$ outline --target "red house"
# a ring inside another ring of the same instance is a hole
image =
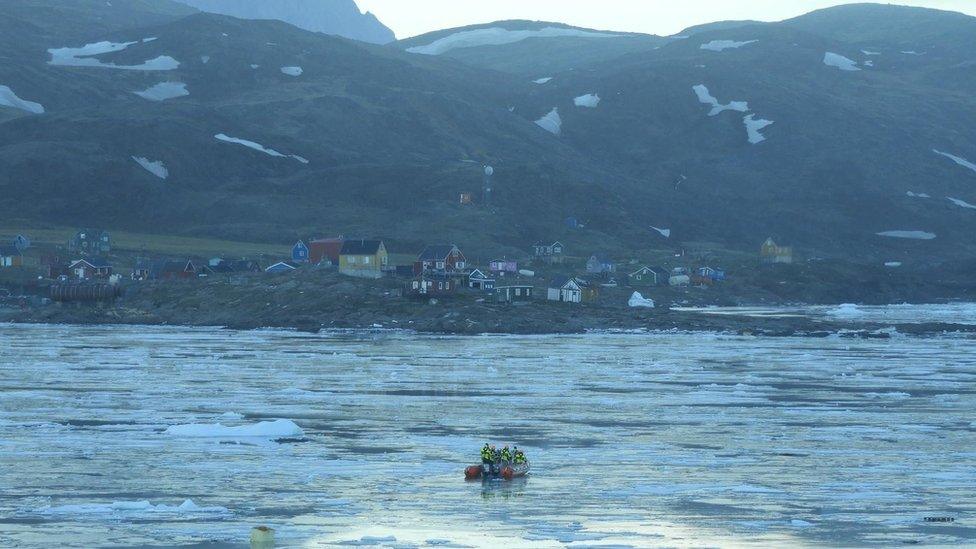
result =
[[[309,243],[309,260],[312,265],[317,265],[325,259],[331,261],[332,265],[338,266],[339,262],[339,256],[345,239],[341,237],[314,240]]]
[[[436,245],[429,246],[419,255],[414,267],[414,271],[417,276],[427,272],[448,273],[456,273],[465,269],[466,265],[466,258],[456,245]]]
[[[76,260],[69,267],[69,271],[77,277],[85,280],[107,278],[112,275],[112,266],[108,261],[103,258],[95,257],[89,257],[91,258]]]
[[[189,260],[171,261],[165,260],[153,263],[150,269],[149,277],[154,280],[169,280],[194,278],[197,274],[197,269],[193,262]]]

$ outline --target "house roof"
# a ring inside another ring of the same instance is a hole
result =
[[[88,258],[82,259],[72,262],[71,266],[73,266],[83,262],[88,264],[92,267],[97,269],[102,268],[111,268],[112,266],[110,262],[103,258],[99,257],[90,257]]]
[[[378,253],[382,244],[382,240],[344,240],[340,253],[342,255],[374,255]]]
[[[282,261],[274,264],[266,268],[265,271],[293,270],[296,270],[296,267],[290,263]]]
[[[589,283],[585,280],[579,278],[573,277],[557,276],[551,280],[549,287],[554,288],[561,288],[565,286],[571,282],[573,282],[581,288],[589,287]]]
[[[192,265],[192,260],[160,260],[152,263],[150,269],[154,274],[175,273],[180,273],[187,272],[192,267],[194,271],[196,266]]]
[[[449,256],[455,251],[459,254],[462,255],[457,245],[435,245],[427,246],[418,257],[419,260],[424,261],[429,260],[433,261],[446,259]]]
[[[479,269],[476,269],[469,274],[469,278],[472,278],[484,280],[493,280],[493,278],[488,276]]]
[[[641,274],[649,272],[654,272],[654,270],[650,267],[645,265],[630,273],[628,276],[632,276],[637,274]]]

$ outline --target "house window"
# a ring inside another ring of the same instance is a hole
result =
[[[419,285],[418,281],[413,281],[412,286],[412,287],[414,290],[418,290],[419,289]]]
[[[363,258],[363,264],[365,265],[369,265],[371,262],[371,258],[367,256]]]
[[[517,296],[521,296],[521,289],[517,288],[515,290],[515,295]]]
[[[439,290],[443,290],[444,289],[443,284],[443,282],[439,282],[438,284],[438,288]]]
[[[464,261],[461,261],[457,262],[457,268],[460,269],[464,269],[465,267],[465,263]]]
[[[440,270],[445,268],[445,262],[441,261],[437,261],[439,262],[436,262],[436,269]]]
[[[348,264],[352,265],[356,264],[356,257],[354,256],[348,256],[347,259]]]

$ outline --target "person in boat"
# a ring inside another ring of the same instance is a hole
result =
[[[492,448],[489,443],[486,443],[480,452],[482,464],[490,467],[493,462],[493,452]]]
[[[521,465],[527,463],[527,459],[524,453],[516,448],[514,452],[514,465]]]
[[[489,471],[492,475],[497,474],[499,469],[498,465],[500,461],[500,452],[496,449],[495,445],[490,445],[490,452],[491,456],[490,461]]]
[[[502,464],[508,464],[512,462],[512,454],[508,446],[506,444],[500,453],[500,459]]]

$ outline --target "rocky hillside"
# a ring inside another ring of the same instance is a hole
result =
[[[150,232],[274,241],[332,233],[383,236],[410,249],[430,240],[455,241],[486,255],[524,253],[531,241],[559,238],[580,255],[599,248],[623,255],[633,250],[726,248],[752,252],[770,235],[814,258],[839,257],[872,263],[930,261],[976,253],[976,99],[971,95],[976,19],[947,12],[869,5],[829,9],[785,22],[705,25],[671,38],[608,33],[548,23],[510,22],[450,30],[383,47],[299,29],[282,22],[245,20],[194,11],[173,1],[10,0],[0,24],[0,194],[0,217],[21,227],[94,225]],[[478,193],[483,163],[495,166],[495,197],[491,207],[458,205],[460,192]],[[569,229],[567,217],[583,224]]]
[[[361,13],[354,0],[175,0],[206,12],[227,15],[244,19],[265,20],[280,20],[306,30],[339,36],[376,44],[385,44],[395,40],[394,33],[369,12]]]

